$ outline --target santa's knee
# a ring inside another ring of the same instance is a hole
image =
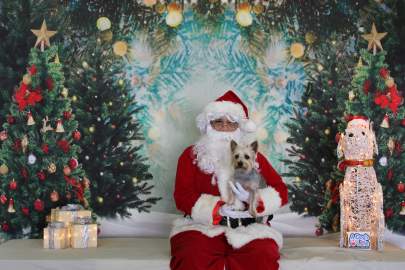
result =
[[[275,241],[271,239],[256,239],[249,243],[245,248],[249,249],[249,251],[251,258],[255,258],[255,260],[260,261],[278,261],[280,257],[279,248]]]

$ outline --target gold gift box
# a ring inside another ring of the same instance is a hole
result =
[[[73,224],[76,218],[84,218],[88,217],[91,218],[91,211],[87,210],[73,210],[75,211],[68,210],[52,209],[51,212],[51,221],[56,221],[65,223],[66,226]]]
[[[60,228],[56,228],[46,227],[45,229],[44,227],[43,242],[43,247],[47,249],[61,249],[68,248],[69,246],[69,232],[68,228],[64,227]]]
[[[73,224],[71,227],[71,247],[74,248],[80,248],[97,247],[97,224]]]

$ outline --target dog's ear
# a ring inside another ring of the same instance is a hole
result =
[[[250,145],[254,152],[257,153],[258,149],[258,141],[254,141],[254,142],[250,144],[252,145]]]
[[[234,140],[231,140],[231,144],[230,142],[231,147],[231,151],[234,152],[235,148],[236,150],[237,144]]]

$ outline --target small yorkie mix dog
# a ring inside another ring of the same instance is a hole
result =
[[[248,145],[242,145],[232,140],[231,142],[232,164],[234,171],[233,183],[240,183],[242,187],[250,192],[249,199],[249,207],[248,212],[254,217],[256,217],[256,213],[254,207],[257,195],[257,191],[260,185],[261,175],[255,170],[254,165],[256,156],[258,149],[258,142],[256,141]],[[230,189],[231,200],[235,202],[235,196]]]

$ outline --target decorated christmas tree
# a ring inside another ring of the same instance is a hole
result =
[[[335,170],[337,161],[335,136],[338,131],[338,124],[345,108],[337,103],[340,95],[345,94],[341,89],[350,84],[351,68],[353,61],[348,57],[347,46],[352,40],[338,38],[332,35],[330,39],[318,46],[313,57],[313,65],[306,68],[311,76],[306,89],[298,106],[295,116],[287,125],[291,134],[287,141],[293,145],[287,150],[292,158],[284,161],[289,167],[289,172],[284,176],[291,177],[293,181],[289,187],[291,202],[291,209],[296,212],[316,216],[324,215],[328,216],[327,222],[321,221],[321,227],[332,230],[338,230],[339,213],[338,202],[338,190],[335,185],[342,179],[340,173]],[[321,233],[321,228],[316,233]],[[329,197],[326,201],[325,196]]]
[[[125,217],[130,216],[129,209],[136,209],[140,212],[147,211],[159,199],[149,196],[152,188],[151,182],[152,176],[148,171],[148,166],[145,159],[140,152],[143,140],[141,133],[141,126],[135,118],[137,112],[141,109],[137,105],[133,96],[130,92],[130,86],[123,73],[124,65],[123,57],[127,57],[128,45],[124,39],[105,40],[97,33],[85,41],[84,47],[88,48],[75,59],[76,65],[71,68],[69,86],[74,102],[74,111],[76,118],[81,124],[82,139],[80,143],[82,150],[79,158],[91,180],[92,207],[95,213],[100,216],[114,217],[118,216]]]
[[[12,97],[13,101],[8,112],[7,121],[4,125],[3,141],[0,151],[0,217],[1,231],[8,234],[12,237],[40,237],[46,222],[46,217],[52,208],[69,203],[79,203],[88,208],[89,188],[90,184],[78,162],[78,153],[80,149],[76,144],[80,137],[77,129],[79,124],[74,118],[64,84],[64,78],[58,55],[58,47],[50,46],[49,39],[57,32],[48,31],[44,20],[41,29],[31,31],[37,36],[36,47],[31,49],[27,72]]]
[[[395,231],[405,232],[405,167],[405,155],[403,150],[403,146],[405,138],[405,109],[403,105],[403,98],[397,88],[395,81],[390,75],[388,67],[385,63],[385,58],[386,54],[382,49],[381,39],[385,37],[386,33],[379,33],[373,23],[371,33],[362,36],[368,41],[368,50],[361,49],[361,57],[363,64],[358,66],[352,81],[351,87],[348,92],[348,98],[346,101],[346,118],[349,119],[354,116],[365,116],[373,122],[379,151],[374,167],[376,171],[378,180],[381,184],[383,188],[384,198],[384,210],[387,227]],[[342,123],[339,129],[343,132],[346,123]]]

